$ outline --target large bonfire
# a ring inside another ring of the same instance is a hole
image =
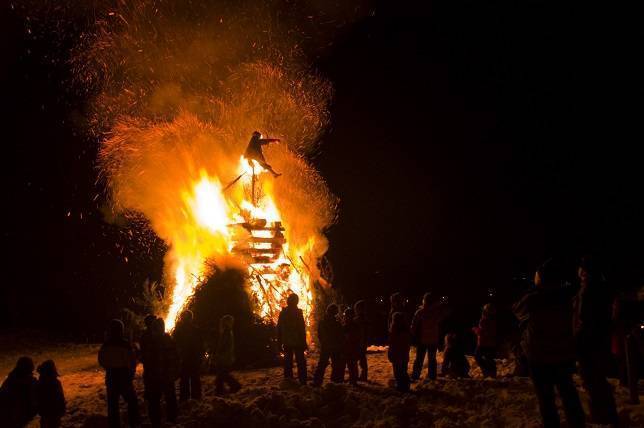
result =
[[[213,23],[222,24],[216,13],[190,15],[190,26],[181,19],[167,19],[154,2],[140,2],[136,5],[106,12],[105,19],[78,50],[75,59],[77,76],[89,87],[98,87],[94,104],[94,124],[102,133],[98,164],[114,211],[126,216],[144,216],[155,233],[168,244],[164,270],[166,322],[171,329],[186,302],[212,269],[240,269],[248,275],[247,288],[259,316],[274,322],[289,293],[297,293],[309,322],[313,307],[315,282],[324,284],[318,262],[329,246],[323,232],[335,219],[336,202],[321,177],[304,157],[316,148],[318,137],[328,120],[327,104],[331,93],[330,84],[303,66],[295,49],[284,55],[287,44],[272,40],[270,49],[262,46],[270,20],[263,19],[254,31],[245,21],[219,29]],[[275,178],[254,160],[243,157],[250,135],[256,130],[282,141],[265,149],[265,155],[282,176]]]

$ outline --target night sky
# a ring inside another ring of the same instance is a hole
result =
[[[642,53],[636,11],[582,10],[556,3],[448,1],[417,6],[400,2],[375,2],[368,16],[349,27],[315,61],[315,67],[335,85],[331,125],[313,161],[341,201],[339,221],[328,232],[335,284],[348,300],[377,297],[400,289],[415,297],[428,288],[473,305],[480,303],[489,287],[501,294],[513,294],[517,278],[531,274],[540,262],[554,254],[573,258],[590,251],[606,259],[613,284],[622,288],[644,282],[644,206],[642,202],[642,71],[637,58]],[[97,139],[79,126],[86,112],[83,98],[71,95],[64,87],[70,72],[62,60],[68,43],[28,34],[24,16],[4,7],[0,12],[3,152],[2,187],[4,197],[2,220],[3,271],[0,322],[2,326],[44,328],[77,334],[94,334],[130,300],[146,278],[160,277],[163,245],[148,234],[133,237],[103,219],[95,166]]]

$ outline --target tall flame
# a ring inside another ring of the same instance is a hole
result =
[[[284,225],[288,232],[288,225],[283,221],[272,196],[266,188],[259,189],[253,181],[266,172],[256,161],[249,161],[241,157],[239,163],[239,186],[250,190],[252,202],[246,198],[248,191],[227,194],[216,177],[209,177],[205,170],[200,170],[199,179],[191,183],[192,189],[182,191],[186,228],[195,230],[193,245],[173,248],[174,282],[168,312],[165,318],[167,328],[172,329],[180,312],[204,275],[207,259],[223,255],[235,255],[235,242],[231,229],[238,225],[246,224],[250,221],[261,221],[273,227],[247,231],[245,239],[257,242],[246,249],[250,251],[255,250],[275,253],[275,241],[279,244],[278,256],[263,260],[241,256],[242,262],[246,264],[249,281],[249,291],[257,305],[258,314],[265,319],[275,321],[281,307],[290,293],[298,294],[308,324],[310,318],[313,299],[310,274],[304,272],[305,266],[302,262],[311,250],[316,237],[312,235],[304,248],[291,247],[285,240],[281,243],[275,240],[277,230],[275,225]],[[254,193],[261,190],[263,195],[255,197]],[[241,194],[243,199],[236,199]]]
[[[299,293],[302,307],[311,314],[313,298],[311,284],[321,278],[317,263],[329,246],[323,231],[335,220],[337,202],[320,175],[304,158],[318,147],[319,136],[329,121],[328,103],[333,91],[328,81],[312,71],[301,51],[301,33],[287,26],[281,9],[260,0],[240,9],[237,2],[199,2],[139,0],[106,3],[107,10],[93,12],[97,22],[73,50],[71,62],[76,80],[93,97],[90,125],[102,137],[97,162],[115,213],[145,217],[153,231],[169,246],[164,261],[166,320],[170,327],[199,283],[209,274],[207,265],[221,269],[236,268],[248,273],[248,287],[260,315],[272,319],[289,291]],[[275,179],[258,165],[241,158],[251,134],[257,130],[283,141],[264,150],[267,160],[282,176]]]
[[[205,258],[217,251],[223,251],[225,242],[229,239],[227,227],[229,215],[226,202],[221,192],[221,186],[217,179],[209,177],[203,169],[200,173],[200,179],[194,185],[193,192],[183,192],[186,209],[186,227],[195,229],[199,235],[195,235],[195,244],[208,240],[212,242],[211,249],[204,251],[189,245],[175,249],[176,266],[174,278],[174,284],[168,312],[166,318],[166,324],[169,329],[173,328],[178,314],[183,307],[187,299],[193,294],[194,290],[203,274]]]

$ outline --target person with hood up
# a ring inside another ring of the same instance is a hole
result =
[[[420,377],[426,354],[428,359],[428,379],[436,380],[437,372],[437,365],[436,356],[440,341],[441,331],[441,322],[445,319],[448,314],[448,306],[439,301],[433,302],[431,293],[424,293],[422,306],[416,312],[413,318],[411,326],[411,332],[416,344],[416,357],[413,365],[412,380],[417,381]]]
[[[138,426],[140,422],[138,403],[136,393],[134,389],[133,382],[137,364],[136,353],[129,341],[124,338],[124,326],[121,320],[115,318],[109,322],[106,340],[99,350],[98,357],[99,365],[105,369],[105,380],[107,392],[108,424],[110,428],[120,428],[119,400],[122,396],[128,405],[128,426],[133,427]]]
[[[578,428],[585,427],[585,415],[572,376],[575,369],[575,354],[573,328],[573,312],[572,299],[574,291],[561,285],[564,274],[563,266],[553,260],[549,260],[536,271],[534,283],[536,287],[513,306],[513,310],[521,325],[522,333],[521,345],[527,358],[530,374],[538,401],[543,424],[547,428],[561,426],[555,399],[555,388],[558,390],[569,427]]]
[[[313,382],[314,386],[318,386],[322,385],[325,372],[330,360],[331,362],[331,382],[342,382],[344,367],[344,363],[342,360],[342,349],[344,337],[343,327],[341,323],[338,319],[339,307],[335,304],[331,304],[326,308],[325,317],[318,323],[318,338],[320,345],[320,351],[319,358],[315,372]]]
[[[283,348],[284,356],[284,377],[288,379],[293,378],[293,358],[296,358],[299,382],[304,385],[307,381],[307,372],[306,359],[304,353],[307,349],[306,336],[306,330],[304,318],[302,310],[298,308],[299,298],[294,292],[287,297],[287,306],[281,310],[277,324],[277,333],[278,345]]]
[[[23,428],[34,418],[37,412],[37,382],[33,374],[34,368],[34,363],[30,357],[23,356],[19,358],[14,369],[9,374],[0,387],[0,421],[8,428]]]
[[[38,412],[40,416],[40,424],[41,428],[59,428],[61,425],[61,420],[66,410],[66,403],[61,382],[58,379],[59,375],[53,360],[47,360],[38,367],[39,378],[36,387],[37,394]]]

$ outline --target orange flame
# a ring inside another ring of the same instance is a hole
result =
[[[327,241],[322,230],[334,220],[335,200],[315,170],[283,143],[267,149],[266,156],[282,176],[275,178],[254,161],[249,162],[241,154],[246,146],[247,138],[236,138],[186,112],[171,121],[154,124],[125,120],[115,126],[112,136],[102,142],[99,161],[108,183],[115,209],[126,214],[133,212],[142,214],[149,220],[151,228],[170,246],[165,258],[164,282],[168,291],[164,297],[166,326],[172,329],[178,316],[197,287],[210,273],[208,267],[213,265],[220,269],[241,268],[248,273],[248,291],[255,305],[256,313],[265,319],[275,321],[289,293],[297,293],[300,298],[300,304],[310,324],[314,298],[312,284],[320,278],[317,262],[327,250]]]
[[[205,262],[212,257],[235,254],[235,241],[231,230],[234,226],[252,221],[260,221],[272,226],[274,230],[268,228],[246,231],[246,240],[254,242],[248,247],[249,251],[264,251],[275,256],[266,259],[240,256],[247,265],[249,280],[249,291],[257,305],[258,314],[265,319],[275,321],[289,293],[298,293],[308,323],[310,318],[313,298],[310,275],[304,272],[301,262],[313,246],[314,235],[304,248],[296,248],[275,238],[276,232],[275,225],[284,225],[286,231],[290,230],[282,218],[270,193],[270,186],[263,186],[261,196],[252,201],[244,198],[238,201],[235,196],[247,196],[242,192],[227,194],[216,177],[211,177],[202,169],[198,180],[191,183],[192,189],[181,191],[184,204],[184,229],[190,230],[191,239],[183,241],[184,245],[173,247],[172,269],[174,269],[174,282],[168,310],[165,320],[168,329],[172,329],[180,312],[205,274]],[[253,181],[266,172],[256,161],[248,161],[242,156],[239,162],[239,187],[251,189],[251,193],[255,192]]]
[[[89,125],[102,139],[98,158],[101,177],[105,182],[114,211],[123,215],[145,216],[155,234],[167,244],[164,275],[168,326],[173,326],[175,317],[206,274],[205,260],[213,261],[218,268],[237,267],[249,271],[249,291],[257,300],[257,313],[273,320],[280,301],[289,290],[298,293],[307,315],[311,314],[313,298],[311,284],[321,278],[317,261],[325,254],[328,244],[323,231],[335,221],[337,201],[318,172],[303,158],[319,148],[320,136],[331,118],[328,109],[333,90],[329,82],[313,70],[302,49],[300,29],[285,23],[281,8],[265,1],[243,7],[225,2],[196,2],[139,0],[107,3],[102,7],[91,6],[96,20],[72,52],[71,63],[76,83],[91,96]],[[274,180],[258,166],[240,158],[251,134],[255,129],[281,138],[283,143],[266,149],[267,160],[284,175]],[[348,22],[357,10],[333,7],[337,22]],[[265,219],[267,227],[245,230],[231,224]],[[246,252],[272,254],[270,258],[251,257],[239,250],[241,242],[246,242]],[[285,236],[279,254],[267,251],[282,238],[274,236],[278,231]],[[256,174],[256,195],[252,190],[252,169]],[[232,179],[244,173],[240,181],[227,188]],[[310,28],[318,36],[319,27]]]

